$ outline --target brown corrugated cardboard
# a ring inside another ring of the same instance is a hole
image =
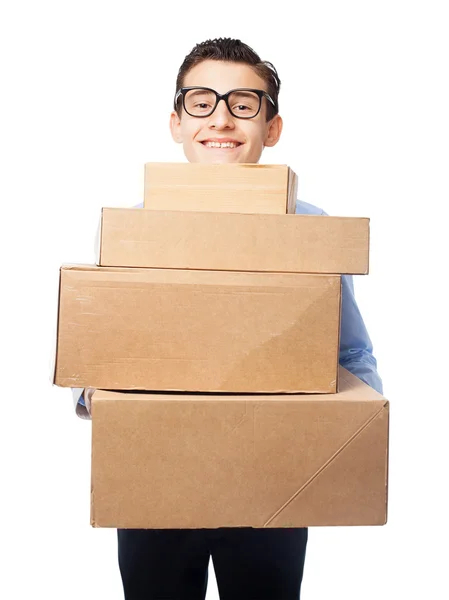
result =
[[[290,273],[260,273],[100,267],[74,265],[61,267],[58,337],[55,382],[59,386],[125,389],[230,392],[311,392],[334,393],[337,388],[341,283],[340,275],[309,275]]]
[[[383,525],[387,518],[387,485],[389,405],[387,400],[344,369],[340,368],[340,392],[334,395],[239,395],[118,393],[96,390],[92,402],[92,469],[91,524],[98,527],[143,528],[291,527],[343,525]]]
[[[148,209],[250,213],[268,213],[279,214],[294,213],[297,197],[297,175],[287,165],[233,164],[169,163],[146,163],[145,168],[144,207]]]
[[[133,209],[103,208],[102,213],[101,240],[99,265],[107,266],[146,267],[248,271],[323,273],[332,274],[368,274],[369,242],[369,219],[361,218],[300,215],[267,215],[182,211],[166,211]]]

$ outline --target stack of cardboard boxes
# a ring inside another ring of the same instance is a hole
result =
[[[290,214],[295,212],[297,177],[286,165],[147,164],[144,209],[102,209],[99,266],[66,265],[61,268],[58,337],[55,383],[60,386],[97,388],[92,400],[92,526],[129,528],[294,527],[320,525],[370,525],[386,523],[388,444],[388,401],[338,365],[342,275],[368,273],[369,219]]]

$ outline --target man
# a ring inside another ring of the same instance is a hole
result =
[[[203,600],[206,594],[209,560],[212,555],[221,600],[299,600],[308,534],[307,528],[258,529],[244,528],[224,528],[213,530],[118,530],[119,563],[126,600]],[[238,40],[227,38],[207,41],[196,46],[185,59],[178,72],[174,109],[170,117],[170,127],[174,141],[181,143],[188,162],[223,163],[258,163],[264,148],[274,146],[279,140],[282,130],[282,120],[278,112],[279,76],[271,63],[263,62],[253,50]],[[339,362],[346,368],[381,393],[382,385],[376,369],[377,365],[372,353],[372,346],[354,297],[352,277],[342,276],[342,321]],[[82,390],[74,391],[78,415],[87,417],[93,390],[88,389],[80,396]],[[325,214],[322,210],[299,200],[296,207],[297,214]]]

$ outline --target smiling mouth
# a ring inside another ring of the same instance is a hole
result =
[[[223,142],[223,143],[212,141],[204,141],[200,143],[207,148],[224,149],[234,149],[242,145],[240,142]]]

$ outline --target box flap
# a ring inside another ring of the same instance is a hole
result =
[[[386,401],[383,407],[356,431],[318,470],[311,478],[307,481],[276,511],[264,522],[264,527],[288,527],[290,523],[297,523],[298,519],[311,525],[335,525],[337,520],[339,525],[348,526],[360,523],[362,512],[364,519],[368,517],[372,525],[384,525],[387,520],[387,484],[389,403]]]

